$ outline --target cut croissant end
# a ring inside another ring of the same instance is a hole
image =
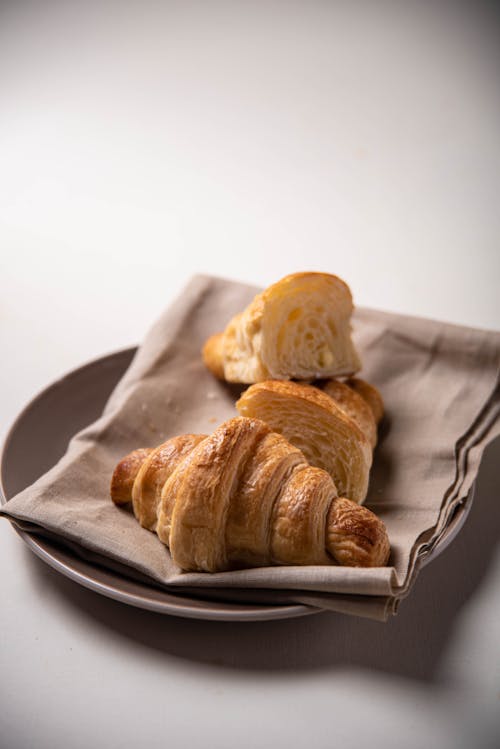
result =
[[[366,497],[372,460],[372,449],[366,437],[354,421],[337,405],[333,399],[314,386],[293,382],[282,382],[274,380],[251,385],[242,395],[235,406],[241,415],[265,421],[273,430],[281,434],[293,445],[301,450],[310,464],[325,470],[330,474],[340,494],[349,497],[357,503],[362,503]]]
[[[281,380],[337,377],[352,375],[360,369],[361,363],[351,339],[351,317],[353,309],[352,295],[346,283],[334,275],[321,273],[292,273],[258,294],[247,308],[231,320],[223,333],[210,337],[203,349],[203,358],[206,365],[215,376],[228,381],[249,384],[271,379]]]

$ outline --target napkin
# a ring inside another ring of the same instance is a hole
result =
[[[117,461],[136,447],[153,447],[172,436],[188,432],[209,433],[223,421],[238,414],[234,404],[243,388],[218,381],[204,367],[200,352],[206,337],[223,329],[230,318],[250,303],[258,288],[202,274],[194,277],[146,335],[131,364],[109,398],[101,417],[72,438],[64,456],[50,471],[5,504],[0,513],[28,532],[49,535],[86,557],[168,589],[216,599],[276,603],[301,602],[312,606],[381,619],[396,611],[399,600],[408,594],[422,565],[459,511],[465,513],[483,449],[499,432],[500,395],[499,388],[500,333],[363,308],[354,310],[353,336],[364,366],[360,376],[374,384],[383,394],[386,411],[374,457],[366,505],[385,521],[391,544],[391,556],[387,567],[365,569],[336,566],[281,566],[212,573],[183,573],[173,562],[168,551],[155,534],[141,527],[129,511],[114,506],[109,497],[110,478]]]

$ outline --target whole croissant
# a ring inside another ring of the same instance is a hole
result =
[[[247,308],[231,320],[224,331],[209,338],[203,349],[203,358],[206,365],[215,376],[230,382],[254,383],[270,379],[286,380],[333,377],[353,374],[361,368],[360,360],[352,342],[350,320],[353,308],[351,292],[346,283],[336,276],[323,273],[308,272],[288,275],[256,296]]]
[[[210,435],[185,435],[173,438],[153,450],[136,450],[124,458],[116,467],[111,482],[111,498],[118,506],[132,500],[135,515],[142,525],[156,532],[162,542],[169,546],[173,560],[181,569],[213,572],[247,566],[338,564],[352,566],[381,566],[386,564],[390,549],[385,526],[372,512],[343,497],[338,497],[336,488],[329,474],[308,464],[303,454],[261,420],[237,417],[222,424]]]

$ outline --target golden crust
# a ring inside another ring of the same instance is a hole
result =
[[[347,498],[339,497],[332,502],[328,513],[326,538],[327,542],[327,550],[338,563],[345,566],[358,566],[369,567],[386,566],[390,553],[390,546],[384,523],[372,512],[367,509],[356,504]]]
[[[332,398],[335,402],[357,425],[365,435],[373,449],[377,441],[377,427],[371,407],[363,397],[350,386],[337,380],[331,379],[322,384],[322,391]]]
[[[359,503],[365,499],[368,487],[369,473],[372,461],[372,450],[366,437],[358,426],[336,403],[331,397],[314,386],[301,383],[271,380],[250,386],[242,395],[235,405],[242,416],[262,419],[273,429],[302,451],[310,464],[325,470],[330,474],[340,493],[348,496]]]
[[[198,570],[211,572],[227,569],[229,563],[226,547],[226,522],[232,496],[238,489],[243,468],[257,444],[270,430],[266,424],[255,420],[235,418],[224,423],[194,450],[187,470],[183,470],[183,477],[176,494],[170,536],[170,547],[173,558],[183,570]]]
[[[158,512],[157,531],[160,539],[170,547],[172,558],[181,569],[214,572],[236,567],[275,564],[340,564],[370,566],[384,563],[389,546],[384,524],[369,511],[346,499],[336,499],[337,491],[331,476],[323,470],[308,465],[303,454],[259,419],[237,417],[224,423],[209,436],[185,435],[168,441],[154,451],[136,451],[121,461],[115,472],[113,501],[124,502],[124,484],[129,486],[135,470],[135,482],[146,481],[143,502],[149,496],[148,511],[137,512],[139,520],[151,528],[155,526],[147,512]],[[163,475],[167,476],[158,506],[158,493]],[[332,400],[318,391],[317,398]],[[137,468],[142,459],[142,478]]]
[[[382,396],[376,387],[369,383],[359,378],[351,378],[346,381],[347,385],[360,395],[361,395],[371,408],[376,424],[378,425],[382,419],[384,414],[384,404]]]
[[[155,531],[158,517],[158,508],[163,487],[165,483],[185,455],[189,454],[198,443],[205,438],[205,435],[184,434],[170,439],[151,452],[140,468],[133,485],[132,498],[134,514],[142,526]]]
[[[274,505],[283,485],[287,484],[288,479],[294,469],[307,466],[306,460],[301,451],[295,448],[282,436],[274,432],[270,432],[258,443],[246,464],[238,490],[233,496],[229,509],[226,527],[226,542],[228,557],[232,566],[265,566],[273,563],[271,548],[272,521]]]
[[[115,504],[120,505],[126,504],[132,500],[132,490],[135,479],[143,463],[154,450],[147,448],[141,448],[131,452],[118,463],[113,473],[111,481],[110,490],[111,499]]]
[[[352,295],[346,283],[332,274],[308,272],[288,275],[256,296],[247,308],[231,320],[223,333],[209,339],[203,350],[203,358],[208,368],[218,377],[222,375],[229,382],[254,383],[269,379],[302,379],[351,375],[360,369],[361,364],[351,339],[350,319],[353,309]]]
[[[329,474],[322,470],[308,465],[296,467],[289,480],[284,486],[276,503],[273,521],[271,551],[274,562],[278,564],[319,565],[330,563],[325,546],[327,527],[327,514],[332,501],[337,494],[336,488]]]
[[[224,381],[223,352],[222,354],[223,337],[223,333],[212,335],[205,343],[202,350],[202,355],[205,365],[215,377]]]

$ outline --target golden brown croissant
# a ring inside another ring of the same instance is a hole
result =
[[[359,503],[364,501],[368,489],[369,473],[372,462],[372,448],[376,439],[376,426],[371,410],[363,399],[346,385],[332,381],[324,385],[326,393],[310,384],[272,380],[251,385],[235,404],[241,415],[262,420],[301,450],[310,464],[324,469],[332,476],[341,496],[346,496]]]
[[[354,378],[345,382],[331,379],[319,384],[320,388],[335,401],[338,406],[354,421],[367,438],[372,448],[376,447],[377,439],[377,426],[383,415],[383,403],[381,395],[375,387],[360,379]]]
[[[384,414],[384,403],[381,395],[377,388],[364,380],[357,378],[351,378],[346,381],[346,383],[349,387],[357,392],[368,404],[372,412],[376,425],[378,425],[382,419]]]
[[[373,513],[348,499],[338,497],[336,488],[329,474],[308,464],[303,454],[261,420],[237,417],[222,424],[210,436],[188,435],[173,438],[152,451],[134,451],[117,465],[111,483],[111,497],[116,504],[123,504],[127,495],[141,524],[157,532],[159,537],[170,549],[173,560],[183,569],[213,572],[243,566],[338,564],[353,566],[381,566],[386,564],[390,550],[385,525]]]
[[[286,380],[333,377],[353,374],[360,369],[360,361],[352,342],[350,320],[353,308],[351,292],[345,282],[331,274],[309,272],[288,275],[256,296],[249,306],[230,321],[224,332],[210,337],[203,348],[203,358],[206,365],[215,376],[230,382],[254,383],[270,379]]]

